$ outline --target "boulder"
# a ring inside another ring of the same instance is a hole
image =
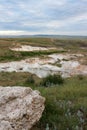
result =
[[[41,97],[39,91],[35,90],[34,92],[31,88],[27,87],[0,87],[0,130],[28,130],[37,122],[38,122],[42,115],[43,109],[44,111],[44,106],[45,98]]]

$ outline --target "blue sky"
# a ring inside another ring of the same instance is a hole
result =
[[[12,35],[33,34],[51,34],[70,35],[87,35],[87,0],[0,0],[0,34],[3,35],[11,34]]]

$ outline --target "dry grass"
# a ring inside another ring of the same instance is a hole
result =
[[[36,85],[39,84],[40,80],[36,75],[33,75],[29,73],[23,72],[16,72],[18,73],[14,72],[9,73],[11,72],[1,72],[0,75],[0,86],[28,86],[32,84],[29,82],[28,83],[29,77],[30,79],[32,75],[35,81],[36,82],[32,85]]]

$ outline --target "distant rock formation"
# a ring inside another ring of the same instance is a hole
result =
[[[44,106],[45,98],[43,98],[37,90],[35,91],[34,92],[31,88],[25,87],[0,87],[0,130],[29,130],[38,120],[39,122],[39,120],[42,115],[43,109],[44,111]]]

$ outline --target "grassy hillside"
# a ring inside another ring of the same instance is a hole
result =
[[[50,128],[50,130],[80,130],[81,127],[83,127],[83,130],[87,130],[87,76],[85,76],[79,75],[71,78],[63,79],[63,81],[60,85],[59,81],[55,83],[56,78],[50,78],[50,85],[41,85],[44,80],[39,78],[35,75],[33,75],[29,73],[25,73],[19,72],[21,73],[11,72],[0,72],[0,86],[24,86],[31,87],[40,91],[42,96],[46,97],[45,110],[41,119],[32,129],[33,130],[48,130],[46,129],[47,123]],[[53,53],[63,53],[65,54],[66,52],[71,53],[76,53],[87,54],[87,40],[70,40],[47,38],[6,38],[8,39],[3,38],[5,39],[0,39],[0,63],[9,61],[25,59],[26,58],[33,57],[46,56]],[[28,45],[46,47],[56,47],[57,49],[58,50],[54,50],[38,52],[34,51],[34,52],[14,52],[9,49],[12,47],[16,47],[21,45]],[[59,50],[59,48],[63,48],[63,51]],[[87,64],[86,60],[85,59],[85,64]],[[61,79],[56,79],[59,80]]]
[[[75,77],[64,79],[64,83],[62,84],[53,85],[48,87],[44,86],[41,86],[40,83],[44,79],[40,79],[34,75],[33,76],[33,81],[32,83],[31,74],[27,73],[15,73],[17,72],[9,73],[4,72],[0,73],[0,85],[7,86],[25,86],[30,87],[34,89],[36,89],[40,91],[42,96],[46,97],[45,110],[41,119],[32,130],[45,130],[46,125],[49,124],[50,130],[55,130],[55,126],[57,129],[64,130],[69,128],[71,130],[76,130],[76,126],[83,126],[85,130],[87,129],[87,77],[83,77],[80,75]],[[82,117],[84,121],[82,124],[80,117],[78,115],[80,109],[81,111]]]

